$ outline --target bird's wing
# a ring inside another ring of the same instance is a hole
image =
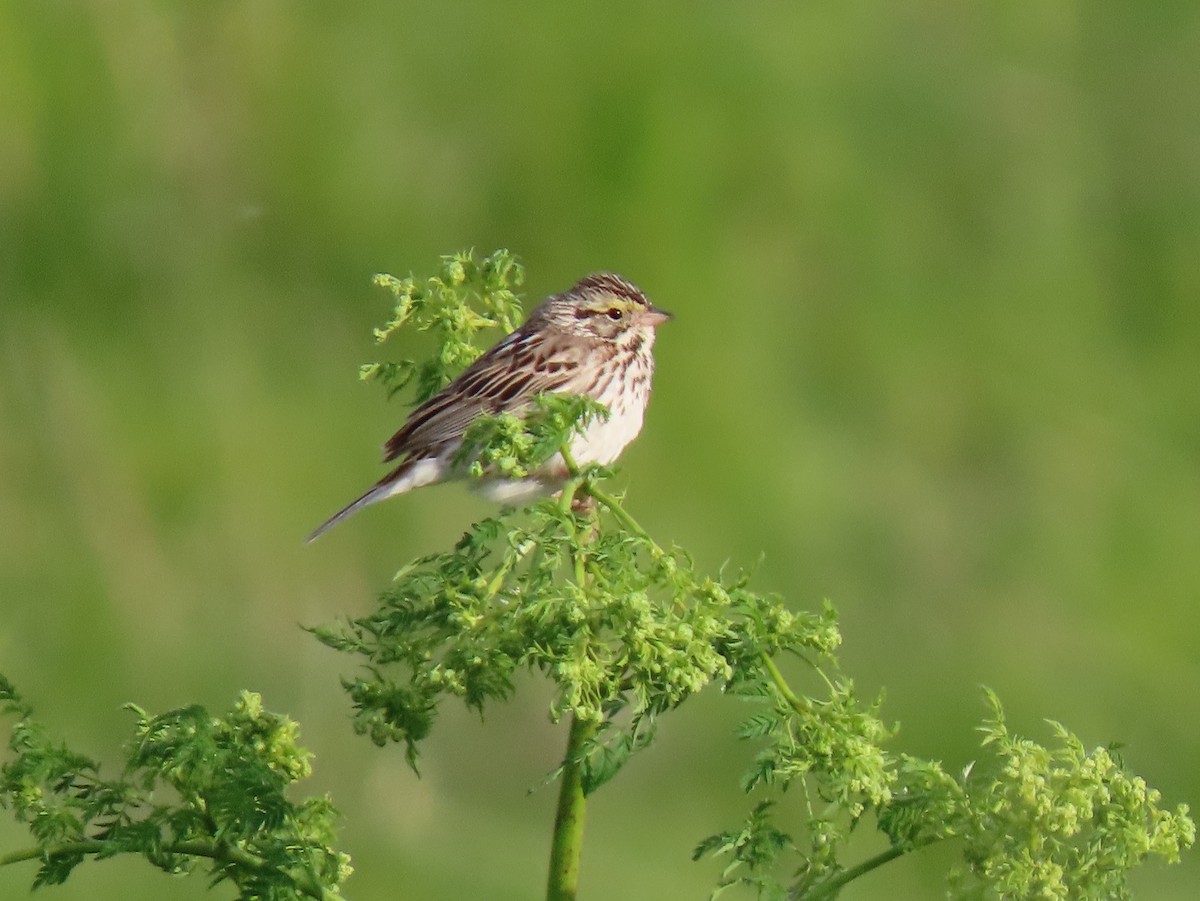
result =
[[[544,335],[525,334],[518,330],[486,352],[444,389],[415,409],[401,428],[384,446],[384,462],[406,455],[416,457],[439,454],[448,446],[457,444],[472,421],[482,414],[493,415],[519,409],[537,394],[566,389],[577,378],[582,349],[574,345],[549,343]]]

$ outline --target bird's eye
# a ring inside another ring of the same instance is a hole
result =
[[[610,320],[617,321],[621,319],[624,313],[618,308],[611,308],[607,310],[606,314]]]

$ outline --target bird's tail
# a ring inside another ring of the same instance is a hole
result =
[[[433,460],[406,461],[374,485],[359,497],[333,515],[313,531],[305,541],[309,544],[338,523],[352,515],[364,507],[397,494],[404,493],[414,488],[436,481],[439,474]]]
[[[384,498],[391,485],[379,483],[372,487],[362,495],[330,517],[314,530],[306,539],[306,543],[311,543],[335,525],[353,514],[362,508]]]

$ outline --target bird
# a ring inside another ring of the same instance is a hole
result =
[[[386,476],[319,526],[308,538],[309,543],[338,523],[368,505],[431,484],[466,477],[471,461],[457,460],[466,430],[479,415],[521,414],[530,409],[538,394],[558,393],[588,396],[608,409],[608,418],[596,417],[571,442],[569,450],[577,465],[610,465],[640,432],[651,391],[654,362],[652,351],[658,326],[674,317],[653,305],[639,288],[619,274],[602,272],[586,275],[567,291],[550,296],[532,311],[524,323],[486,351],[449,384],[414,409],[398,431],[384,444],[384,463],[400,461]],[[483,475],[471,486],[490,500],[505,505],[518,505],[554,491],[569,477],[561,454],[557,454],[522,480]]]

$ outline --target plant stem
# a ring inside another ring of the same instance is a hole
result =
[[[199,840],[164,843],[159,850],[166,853],[208,858],[221,863],[234,863],[247,868],[264,871],[277,869],[262,857],[226,844]],[[90,855],[112,850],[112,843],[96,840],[80,840],[45,846],[37,846],[0,855],[0,866],[36,859],[46,860],[67,855]],[[308,874],[285,870],[281,872],[289,878],[299,892],[318,901],[345,901],[339,893],[324,889]]]
[[[665,552],[653,539],[649,534],[624,508],[618,499],[597,486],[594,478],[586,477],[580,480],[580,469],[569,450],[569,446],[564,443],[559,449],[571,480],[563,492],[567,496],[567,489],[571,489],[572,496],[581,489],[586,494],[605,507],[628,529],[649,544],[652,554],[658,557],[664,556]]]
[[[584,746],[596,733],[599,724],[573,716],[564,761],[552,842],[546,901],[574,901],[577,893],[586,808],[586,797],[583,786],[582,750]]]
[[[940,837],[933,837],[908,845],[899,845],[893,846],[853,867],[842,871],[815,886],[810,890],[794,897],[794,901],[819,901],[834,898],[846,884],[875,869],[910,852],[923,848],[942,840]]]
[[[547,901],[574,901],[577,893],[586,809],[586,796],[583,784],[583,752],[586,745],[597,734],[599,723],[580,718],[573,712],[561,774],[561,782],[552,839],[546,897]],[[586,578],[584,546],[590,539],[590,535],[580,537],[571,520],[571,510],[576,496],[584,484],[580,471],[565,442],[560,450],[570,476],[562,492],[561,509],[571,535],[575,582],[580,591],[585,591]]]
[[[564,525],[570,536],[572,545],[571,550],[575,581],[580,590],[584,589],[586,577],[585,560],[583,549],[587,536],[582,541],[574,524],[572,508],[576,495],[582,484],[581,480],[577,477],[571,477],[563,488],[560,503],[560,510],[562,514]]]
[[[905,845],[895,845],[855,866],[837,873],[809,890],[797,895],[788,895],[795,901],[822,901],[834,898],[843,886],[863,875],[907,853],[927,846],[942,839],[936,837]],[[787,704],[798,714],[805,714],[811,711],[811,702],[806,698],[800,697],[793,691],[772,657],[764,651],[759,656],[776,689]]]
[[[514,567],[533,549],[537,549],[537,544],[531,540],[526,540],[497,568],[496,574],[488,584],[486,597],[490,599],[496,595],[503,586],[505,580]]]
[[[649,534],[624,508],[619,500],[596,486],[595,482],[588,480],[583,487],[584,491],[607,509],[616,517],[621,524],[649,544],[653,553],[658,556],[662,556],[666,553],[652,538]]]
[[[562,457],[569,476],[573,479],[578,479],[580,472],[579,468],[570,451],[569,447],[569,443],[564,442],[560,447],[559,451]]]
[[[765,652],[761,652],[760,657],[764,666],[771,678],[776,688],[787,704],[798,714],[805,714],[811,711],[811,702],[795,694],[770,655]]]

